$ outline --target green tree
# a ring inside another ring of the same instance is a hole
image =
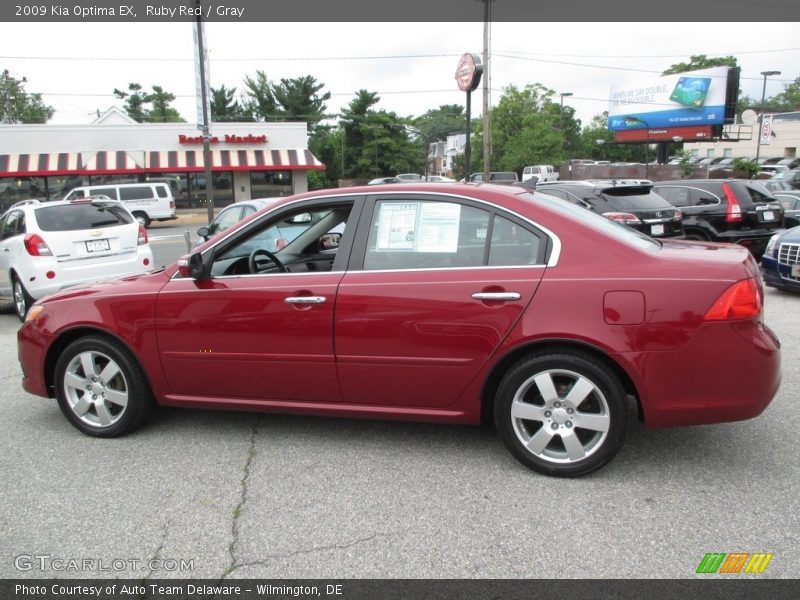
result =
[[[710,58],[705,55],[691,55],[689,61],[685,63],[677,63],[672,65],[661,74],[668,75],[722,66],[738,67],[737,59],[733,56],[717,57]]]
[[[176,99],[175,95],[165,91],[159,86],[153,85],[150,97],[151,108],[148,113],[147,118],[148,122],[186,122],[181,117],[178,111],[169,105]]]
[[[413,119],[412,125],[418,129],[424,138],[432,142],[443,140],[450,134],[455,133],[463,133],[465,125],[465,116],[464,107],[457,104],[451,105],[441,105],[435,109],[429,110],[419,117]]]
[[[583,129],[578,154],[580,158],[590,158],[596,160],[606,160],[612,162],[644,162],[645,154],[642,143],[616,143],[613,131],[608,130],[608,111],[601,114],[594,116],[590,124]]]
[[[800,77],[797,77],[792,83],[785,85],[784,90],[774,98],[775,104],[775,112],[791,112],[800,110]]]
[[[238,101],[234,99],[236,88],[228,89],[223,85],[219,88],[211,88],[211,96],[210,100],[212,121],[220,122],[247,121],[251,120],[245,114],[241,106]]]
[[[281,79],[280,84],[271,86],[274,99],[279,106],[284,119],[288,121],[305,121],[311,129],[325,117],[326,102],[331,96],[330,92],[326,92],[320,95],[319,92],[324,88],[324,83],[318,83],[314,77],[308,75],[303,77],[291,79]]]
[[[36,93],[30,94],[25,91],[24,86],[27,81],[25,77],[18,79],[11,76],[8,70],[4,70],[0,79],[0,122],[7,123],[46,123],[56,111],[51,106],[45,105],[40,94]]]
[[[113,92],[116,97],[124,101],[124,109],[129,116],[138,122],[186,122],[181,117],[178,111],[169,105],[176,99],[175,94],[165,91],[162,87],[154,85],[150,93],[145,92],[139,83],[134,82],[129,84],[127,92],[115,88]]]
[[[129,117],[138,122],[144,122],[147,117],[147,112],[146,105],[150,103],[150,95],[146,93],[142,90],[142,86],[138,83],[129,83],[128,92],[124,92],[116,88],[112,91],[116,97],[124,101],[124,109]]]
[[[253,120],[258,121],[267,121],[276,120],[279,116],[278,104],[274,96],[272,88],[266,75],[263,71],[257,70],[254,78],[246,76],[244,81],[245,87],[243,105],[244,112]]]

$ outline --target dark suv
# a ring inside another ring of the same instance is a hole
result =
[[[562,181],[536,184],[537,191],[564,199],[601,214],[612,220],[620,222],[653,237],[675,237],[682,236],[682,213],[653,191],[653,183],[648,180],[591,180],[589,181]]]
[[[684,232],[687,239],[735,243],[748,247],[757,259],[762,255],[771,236],[783,226],[783,209],[777,200],[767,188],[757,182],[737,179],[663,181],[654,183],[654,190],[671,204],[681,209],[684,215],[683,222]]]

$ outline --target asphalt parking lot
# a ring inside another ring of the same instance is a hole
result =
[[[105,441],[84,436],[68,424],[54,402],[31,396],[21,389],[15,335],[20,323],[13,314],[0,314],[0,362],[3,366],[0,394],[0,578],[81,577],[162,578],[679,578],[708,577],[694,574],[706,552],[766,552],[774,555],[765,572],[748,578],[791,578],[800,571],[800,454],[798,450],[800,379],[800,295],[766,290],[766,319],[783,344],[783,385],[764,415],[747,422],[658,431],[634,429],[614,462],[587,477],[571,481],[540,476],[519,465],[503,447],[493,429],[419,424],[165,409],[133,436]]]

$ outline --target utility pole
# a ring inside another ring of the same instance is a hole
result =
[[[205,45],[203,38],[203,27],[201,19],[202,10],[198,10],[196,22],[196,34],[197,50],[196,63],[198,67],[199,75],[200,101],[203,109],[198,111],[201,122],[197,126],[202,130],[203,144],[203,154],[205,173],[207,212],[209,223],[213,220],[214,216],[212,176],[212,157],[210,147],[210,114],[207,93],[207,75],[205,67],[207,60]],[[195,0],[196,9],[200,9],[201,0]]]
[[[491,3],[495,0],[483,0],[484,6],[483,57],[482,55],[483,71],[483,182],[490,182],[490,160],[491,136],[489,106],[490,82],[489,57],[491,7]]]

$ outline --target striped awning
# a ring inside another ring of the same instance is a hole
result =
[[[174,171],[203,171],[205,167],[202,150],[150,151],[106,151],[71,153],[21,154],[0,154],[0,177],[72,175],[103,175]],[[212,171],[324,170],[325,166],[308,149],[284,149],[280,150],[212,150]]]

